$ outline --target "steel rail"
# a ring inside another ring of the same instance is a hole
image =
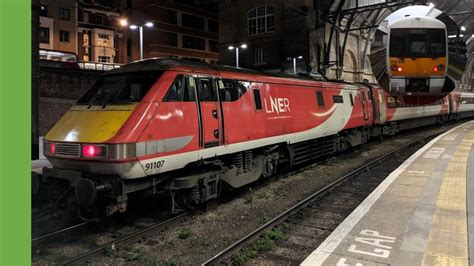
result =
[[[341,183],[348,180],[357,174],[363,172],[369,167],[380,162],[394,154],[408,148],[414,144],[425,140],[440,134],[448,130],[444,130],[411,142],[403,146],[392,151],[387,154],[372,161],[354,170],[326,186],[291,207],[279,215],[229,246],[202,264],[203,265],[216,265],[229,259],[246,245],[252,242],[261,236],[265,232],[282,223],[292,216],[312,203],[332,189]]]
[[[31,215],[32,219],[32,222],[34,222],[44,218],[45,216],[54,212],[54,209],[52,208],[48,208],[44,209],[38,210],[34,212],[33,211]]]
[[[65,228],[46,234],[32,239],[32,244],[34,244],[45,241],[47,239],[57,237],[62,234],[63,234],[72,230],[76,230],[88,224],[88,222],[83,222],[78,224]]]
[[[185,218],[189,216],[189,214],[185,212],[175,216],[167,220],[147,226],[143,228],[125,236],[117,240],[110,241],[94,249],[87,252],[81,254],[60,264],[65,265],[83,265],[87,263],[86,260],[96,255],[110,247],[116,248],[121,245],[124,244],[136,242],[137,240],[146,236],[154,232],[161,230],[165,228],[181,221]]]

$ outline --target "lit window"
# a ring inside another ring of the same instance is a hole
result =
[[[251,35],[265,33],[274,31],[274,7],[270,6],[259,6],[248,11],[248,34]]]
[[[110,57],[108,56],[98,56],[98,62],[103,63],[109,63],[110,61]]]

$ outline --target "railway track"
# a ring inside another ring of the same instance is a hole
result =
[[[312,206],[316,201],[320,201],[319,206],[327,205],[326,211],[333,212],[337,208],[342,209],[343,215],[338,215],[341,223],[352,210],[352,207],[356,208],[358,203],[351,207],[339,204],[339,206],[333,205],[324,201],[325,196],[344,194],[343,198],[350,199],[357,198],[356,202],[362,201],[372,190],[376,188],[381,181],[393,170],[415,151],[416,145],[441,133],[437,133],[411,142],[393,151],[366,164],[343,176],[299,202],[293,206],[239,240],[235,242],[203,263],[203,265],[235,264],[236,255],[244,249],[249,247],[259,239],[266,233],[273,229],[283,225],[286,221],[291,226],[296,227],[301,226],[305,227],[304,221],[310,215],[301,215],[302,212],[311,213],[321,216],[321,212]],[[269,253],[263,261],[255,262],[258,264],[266,264],[270,263],[283,264],[293,264],[301,262],[304,257],[297,259],[276,254]],[[337,226],[339,221],[333,224],[328,226],[327,219],[320,219],[322,224],[309,226],[325,231],[328,236]],[[348,184],[348,180],[355,179],[365,174],[370,176],[364,180],[358,180],[359,185]],[[309,242],[316,237],[314,233],[307,236]],[[289,235],[304,235],[304,233],[293,232]],[[407,153],[401,156],[394,156],[401,153]],[[313,249],[318,246],[312,243]],[[392,159],[388,162],[386,162],[388,158]],[[238,265],[243,261],[237,261]],[[396,157],[398,160],[391,160]],[[340,196],[335,196],[340,200]],[[376,178],[370,177],[371,176],[376,176]],[[324,240],[323,236],[320,241]]]
[[[80,230],[84,229],[89,223],[87,222],[84,222],[77,224],[64,228],[36,237],[32,239],[32,246],[36,246],[42,243],[47,242],[53,240],[57,238],[66,236],[69,234],[77,233]]]
[[[113,228],[107,232],[99,232],[96,234],[92,233],[93,229],[86,231],[88,234],[81,235],[80,239],[64,238],[60,241],[51,244],[55,246],[52,250],[64,245],[68,246],[88,246],[85,248],[75,248],[83,251],[74,253],[72,257],[69,253],[67,256],[63,255],[59,256],[52,260],[48,258],[48,261],[68,265],[84,264],[96,261],[95,258],[102,256],[111,250],[119,250],[128,245],[138,242],[146,237],[157,233],[174,224],[178,224],[191,215],[184,213],[180,215],[169,219],[165,217],[161,217],[160,222],[146,223],[141,222],[140,219],[134,219],[132,223],[134,228],[133,232],[124,234],[119,232],[120,238],[113,237],[113,240],[100,243],[92,239],[106,235],[111,232],[120,230],[128,225],[120,224],[117,228]],[[316,162],[289,172],[283,173],[276,177],[278,179],[286,176],[293,175],[311,168],[322,162]],[[46,234],[38,243],[46,243],[45,240],[49,240],[60,237],[49,237]],[[329,192],[330,186],[343,181],[339,180],[324,188]],[[350,173],[352,174],[367,167],[367,164]],[[218,202],[225,202],[227,199],[223,199]],[[57,236],[65,235],[58,232]],[[53,252],[47,251],[45,252],[50,254]],[[45,262],[40,259],[39,263]],[[311,200],[307,199],[309,205]],[[390,156],[391,153],[384,157]],[[37,257],[34,261],[38,261]]]
[[[43,219],[54,212],[54,209],[52,208],[43,208],[45,209],[40,209],[32,212],[32,220],[33,224],[35,222]]]
[[[179,222],[188,217],[188,213],[182,213],[167,220],[151,224],[130,234],[127,235],[116,240],[110,241],[95,248],[89,251],[85,252],[67,260],[62,262],[63,265],[83,265],[91,262],[90,259],[97,255],[102,253],[108,249],[114,249],[121,248],[128,244],[133,243],[144,237],[148,236],[147,235],[159,232],[172,225]]]

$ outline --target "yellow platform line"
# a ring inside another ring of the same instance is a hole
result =
[[[447,166],[438,197],[426,249],[423,256],[422,265],[468,265],[468,239],[467,230],[466,189],[467,166],[470,150],[474,142],[474,130],[470,130],[464,137]]]

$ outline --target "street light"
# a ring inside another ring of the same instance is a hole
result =
[[[123,27],[128,25],[128,23],[127,19],[124,18],[119,20],[120,26],[122,26]]]
[[[466,31],[466,27],[465,26],[461,26],[460,29],[462,31]]]
[[[243,43],[238,46],[234,46],[232,45],[228,46],[228,49],[231,50],[235,50],[236,58],[236,66],[238,69],[239,65],[239,48],[246,49],[248,47],[247,44]]]
[[[430,2],[429,1],[428,5],[431,9],[432,8],[435,6],[434,3]]]
[[[299,55],[301,56],[291,57],[289,57],[286,59],[291,60],[292,60],[293,64],[293,74],[296,75],[297,73],[296,71],[297,59],[303,59],[303,56]]]
[[[143,26],[145,26],[149,28],[151,28],[155,25],[151,22],[146,22],[146,23],[142,25],[138,25],[134,24],[130,25],[130,29],[132,30],[139,29],[139,33],[140,49],[140,57],[141,61],[143,58]]]

